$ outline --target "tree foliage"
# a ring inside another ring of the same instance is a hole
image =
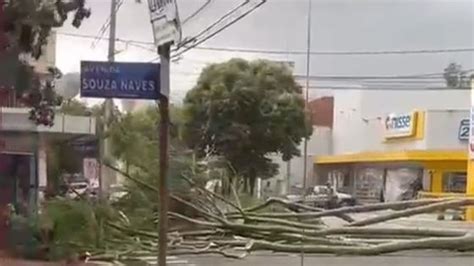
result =
[[[154,106],[129,113],[123,113],[112,123],[110,128],[106,135],[111,141],[112,152],[114,156],[125,167],[119,167],[127,174],[132,176],[153,187],[158,187],[159,161],[159,141],[158,134],[160,117],[157,108]],[[130,219],[132,224],[140,228],[154,227],[155,216],[154,211],[157,211],[158,206],[158,202],[156,194],[148,189],[144,189],[134,181],[127,179],[128,182],[125,183],[128,194],[115,205],[125,212]],[[170,130],[170,157],[168,177],[168,188],[175,193],[180,193],[186,195],[188,192],[188,186],[177,176],[190,171],[191,162],[192,158],[185,147],[180,138],[181,116],[181,109],[172,107],[170,111],[172,124]]]
[[[444,73],[443,76],[446,82],[446,84],[449,88],[458,89],[465,89],[470,88],[470,78],[467,71],[464,71],[461,65],[456,63],[451,63],[444,69]],[[473,75],[471,75],[472,79]]]
[[[308,126],[304,108],[304,102],[301,89],[295,80],[290,69],[284,65],[265,60],[247,61],[240,59],[233,59],[228,62],[210,65],[203,70],[196,85],[186,96],[184,102],[184,112],[185,120],[183,136],[189,146],[202,155],[215,155],[222,156],[227,159],[238,174],[248,181],[252,192],[256,177],[266,178],[274,176],[277,172],[277,167],[268,156],[271,153],[280,153],[285,161],[300,154],[298,147],[303,138],[311,136],[312,128]]]
[[[30,120],[39,125],[52,126],[54,121],[54,107],[61,104],[61,99],[55,92],[55,80],[61,76],[61,72],[55,67],[49,68],[49,78],[45,79],[35,72],[32,66],[30,66],[31,62],[40,58],[53,28],[62,27],[67,18],[69,13],[74,13],[73,26],[79,27],[83,19],[90,16],[90,10],[85,7],[85,0],[11,0],[7,1],[1,1],[0,12],[0,55],[9,54],[13,55],[13,62],[3,62],[8,65],[14,63],[10,66],[19,68],[13,71],[16,75],[16,94],[20,101],[33,108],[30,112]]]
[[[159,146],[158,133],[160,116],[156,107],[151,107],[137,111],[119,115],[116,120],[112,122],[109,130],[105,135],[111,140],[112,152],[115,158],[123,162],[126,169],[139,174],[146,178],[150,183],[154,184],[157,180],[157,176],[159,169]],[[180,114],[181,110],[178,108],[171,108],[171,116],[172,124],[170,130],[170,146],[169,148],[171,157],[170,170],[170,181],[174,180],[172,177],[180,172],[182,164],[188,161],[190,157],[186,152],[185,146],[182,142],[180,136],[181,119]]]
[[[62,27],[67,18],[69,13],[74,12],[74,18],[72,22],[73,26],[79,27],[83,19],[90,16],[90,10],[85,8],[85,0],[38,0],[34,1],[28,0],[11,0],[6,2],[4,9],[4,28],[9,37],[8,44],[11,48],[16,48],[23,53],[30,54],[33,58],[37,59],[41,56],[43,47],[47,44],[48,38],[51,32],[52,28],[58,27]]]

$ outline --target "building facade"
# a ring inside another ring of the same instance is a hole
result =
[[[18,55],[13,51],[0,51],[0,177],[0,212],[4,214],[10,204],[27,213],[35,210],[38,202],[44,193],[48,185],[47,166],[48,143],[52,141],[69,141],[80,138],[93,138],[96,132],[96,123],[95,118],[56,114],[53,127],[38,125],[29,119],[29,113],[30,107],[25,107],[18,100],[17,90],[21,92],[21,88],[16,88],[18,78],[16,68],[18,64]],[[55,66],[55,34],[51,34],[49,45],[45,49],[42,57],[37,61],[31,63],[35,70],[44,79],[50,78],[48,68]],[[5,226],[4,215],[0,215],[0,246],[2,246],[3,236],[7,230]]]
[[[420,190],[424,196],[462,195],[466,193],[467,149],[469,133],[469,121],[470,91],[460,90],[426,91],[353,91],[336,92],[334,108],[334,125],[331,138],[331,153],[313,158],[316,169],[313,177],[316,183],[321,184],[331,182],[340,190],[354,195],[362,201],[394,201],[413,197]]]

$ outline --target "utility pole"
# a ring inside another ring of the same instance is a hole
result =
[[[312,4],[312,0],[308,0],[307,28],[307,42],[306,65],[306,75],[305,106],[305,114],[307,115],[309,111],[309,81],[310,75],[311,43],[311,28]],[[304,161],[303,172],[304,170],[303,177],[303,200],[306,196],[307,176],[308,151],[308,140],[306,137],[304,140]],[[301,266],[304,266],[304,253],[302,248],[301,257]],[[308,126],[308,123],[305,124]]]
[[[310,75],[311,43],[311,16],[312,0],[308,0],[308,4],[307,33],[307,42],[306,65],[306,82],[305,87],[306,85],[305,96],[305,111],[307,115],[309,111],[309,87]],[[304,161],[303,172],[304,170],[303,177],[303,190],[306,190],[307,182],[307,176],[308,146],[308,140],[306,137],[304,140]]]
[[[116,24],[117,0],[111,0],[110,15],[109,39],[108,46],[108,62],[115,62],[115,51],[116,29]],[[107,98],[104,103],[104,124],[103,128],[104,132],[107,132],[109,128],[109,125],[114,107],[113,99]],[[105,188],[104,187],[104,179],[110,179],[114,173],[102,163],[102,168],[101,175],[99,180],[100,192],[102,196],[103,190],[108,186],[109,182],[105,182]],[[102,158],[101,159],[102,161],[110,159],[111,150],[110,145],[110,140],[105,137],[103,144]]]
[[[168,149],[169,127],[170,122],[169,111],[169,102],[168,95],[162,94],[161,93],[159,101],[160,122],[159,125],[159,203],[159,216],[158,255],[158,266],[166,266],[167,248],[168,216],[168,201],[169,195],[167,181],[169,158]],[[158,52],[160,56],[160,86],[162,91],[169,92],[170,86],[170,43],[168,43],[158,47]]]

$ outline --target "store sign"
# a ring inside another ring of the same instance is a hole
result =
[[[459,129],[458,134],[458,139],[464,141],[465,141],[469,140],[470,124],[470,120],[468,119],[464,119],[460,121]]]
[[[410,137],[415,135],[417,115],[416,111],[411,113],[395,114],[389,114],[385,119],[385,136],[387,139],[396,138]]]
[[[140,99],[155,100],[159,98],[160,92],[160,65],[149,63],[126,63],[110,62],[82,61],[80,78],[81,82],[81,97],[102,98]]]
[[[154,37],[154,41],[156,46],[160,46],[165,44],[170,43],[178,44],[181,40],[181,28],[176,0],[149,0],[149,8]]]

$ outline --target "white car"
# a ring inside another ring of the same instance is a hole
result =
[[[337,190],[334,194],[335,198],[336,199],[332,207],[330,203],[331,197],[331,193],[330,189],[326,186],[316,186],[309,189],[303,199],[303,195],[287,195],[286,197],[289,201],[298,203],[302,203],[313,206],[323,208],[334,208],[348,206],[352,206],[356,205],[356,199],[352,196],[348,194],[337,192]]]
[[[79,181],[81,182],[76,182],[70,183],[68,187],[69,187],[66,193],[66,197],[71,199],[75,199],[79,197],[81,195],[86,195],[89,189],[89,185],[88,183],[84,181]]]

